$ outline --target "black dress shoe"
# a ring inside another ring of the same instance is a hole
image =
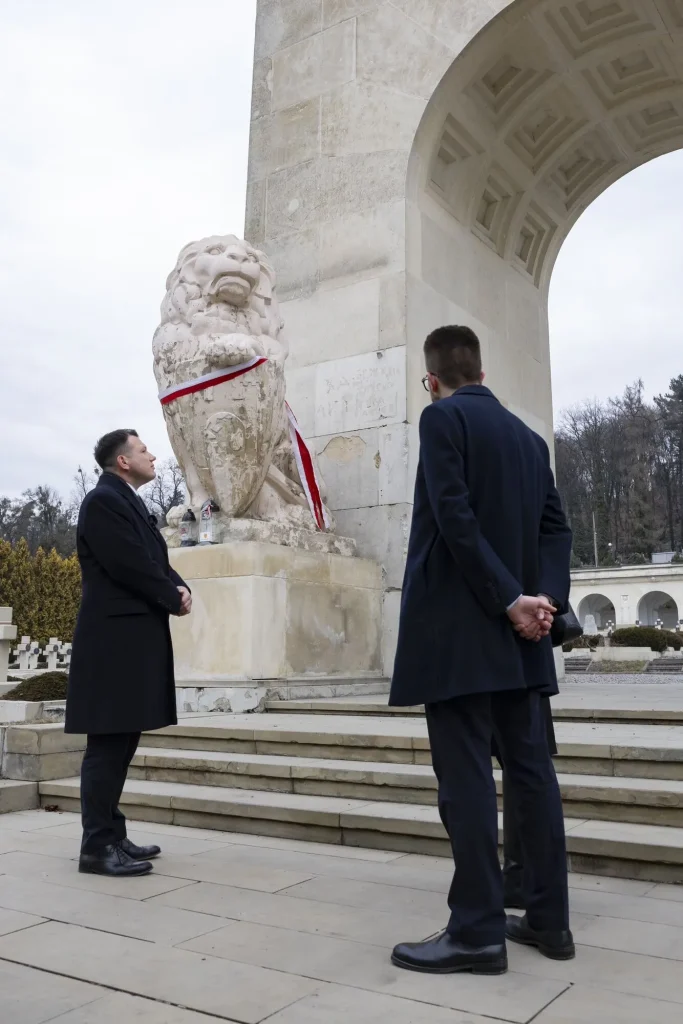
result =
[[[394,949],[391,958],[394,965],[410,970],[428,973],[443,973],[470,972],[474,974],[499,975],[507,971],[508,965],[505,944],[477,947],[470,947],[452,938],[447,931],[440,935],[421,943],[405,943],[397,945]]]
[[[119,846],[130,857],[135,860],[142,861],[150,860],[158,856],[161,852],[160,847],[156,845],[144,846],[138,846],[126,837],[119,842]]]
[[[521,918],[508,914],[506,924],[506,935],[512,941],[517,943],[536,947],[542,955],[555,960],[565,960],[574,959],[576,952],[571,930],[549,931],[534,930],[529,924],[526,915]]]
[[[152,871],[152,864],[147,861],[136,860],[129,856],[122,848],[120,842],[105,847],[96,853],[81,853],[79,864],[79,871],[83,873],[91,873],[116,877],[130,877],[144,875]]]

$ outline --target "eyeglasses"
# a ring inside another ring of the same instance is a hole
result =
[[[434,377],[438,378],[436,374],[431,374],[427,373],[422,379],[422,384],[424,388],[427,392],[431,393],[432,389],[430,385],[429,379],[430,375]]]

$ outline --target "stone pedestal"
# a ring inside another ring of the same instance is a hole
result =
[[[374,561],[330,553],[310,552],[268,543],[242,542],[171,550],[171,563],[193,590],[192,616],[171,619],[179,711],[238,711],[258,709],[266,699],[386,692],[381,670],[382,608],[382,573]]]

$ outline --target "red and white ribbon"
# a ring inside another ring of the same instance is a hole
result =
[[[285,402],[289,425],[290,437],[297,467],[311,513],[319,529],[324,530],[330,527],[329,517],[322,501],[320,490],[310,452],[301,433],[294,415],[289,405]],[[266,357],[256,357],[246,362],[229,368],[213,371],[198,378],[172,386],[159,393],[159,398],[162,405],[166,405],[180,397],[199,392],[234,379],[267,362]]]
[[[330,524],[328,515],[322,500],[318,483],[310,452],[299,429],[296,419],[289,405],[285,403],[289,421],[290,437],[300,478],[305,492],[309,507],[319,529],[324,530],[329,528]]]
[[[265,357],[255,357],[248,361],[231,367],[213,371],[190,381],[174,385],[159,393],[159,398],[162,405],[166,405],[178,398],[205,390],[216,385],[230,381],[259,366],[268,361]]]

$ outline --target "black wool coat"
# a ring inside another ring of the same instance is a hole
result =
[[[137,732],[161,728],[177,722],[172,648],[169,624],[169,614],[179,614],[181,603],[178,587],[186,584],[170,566],[165,541],[129,485],[114,474],[104,473],[95,488],[85,497],[80,510],[77,532],[77,551],[82,573],[82,598],[73,643],[67,699],[65,731],[69,733],[100,734]]]
[[[389,704],[399,706],[441,701],[466,694],[532,688],[550,696],[558,691],[551,639],[535,643],[521,639],[514,631],[505,611],[522,594],[547,594],[564,612],[569,598],[571,535],[554,483],[548,447],[542,439],[502,406],[491,392],[483,386],[469,386],[425,409],[420,420],[420,458],[417,475],[413,516],[403,589],[396,657]]]

